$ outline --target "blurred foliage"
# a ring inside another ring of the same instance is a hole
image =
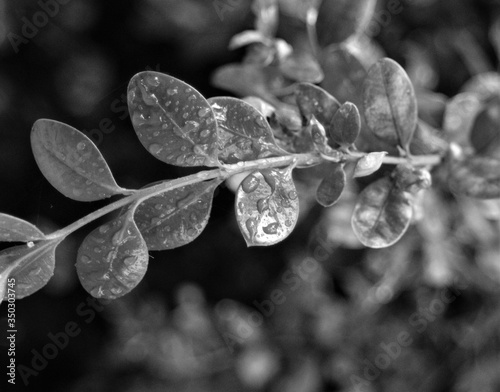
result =
[[[348,189],[337,206],[323,210],[316,205],[309,189],[319,182],[312,171],[297,175],[302,214],[296,229],[286,241],[271,248],[247,249],[232,216],[234,195],[227,187],[217,192],[208,229],[190,246],[166,252],[151,252],[150,271],[137,290],[122,299],[92,309],[72,267],[84,230],[58,248],[56,275],[42,292],[17,303],[18,336],[17,362],[29,366],[35,349],[39,351],[49,342],[48,333],[62,331],[69,320],[77,323],[83,331],[37,376],[30,377],[28,390],[77,391],[266,391],[279,392],[354,391],[421,391],[494,392],[500,390],[500,205],[498,200],[482,201],[454,197],[440,190],[430,191],[420,201],[417,222],[398,244],[383,250],[363,250],[349,227],[356,189]],[[93,136],[122,186],[132,187],[189,173],[189,169],[170,167],[157,162],[140,147],[129,122],[124,95],[130,76],[145,69],[159,70],[186,81],[208,97],[222,93],[210,85],[210,77],[217,67],[246,59],[260,60],[263,52],[227,51],[232,36],[254,27],[250,1],[154,0],[71,0],[31,39],[14,51],[8,33],[21,34],[23,24],[39,10],[39,3],[30,0],[0,1],[0,203],[2,211],[27,219],[48,231],[67,224],[95,209],[95,205],[80,205],[59,195],[41,176],[29,151],[29,131],[36,118],[54,118],[71,124]],[[354,67],[347,67],[348,82],[325,70],[323,86],[356,89],[355,81],[374,57],[383,53],[404,65],[419,95],[420,116],[430,127],[454,133],[477,116],[483,136],[471,139],[472,147],[490,154],[499,154],[484,142],[498,128],[498,79],[500,48],[500,3],[496,0],[400,0],[401,11],[371,25],[373,36],[350,49],[359,57]],[[306,20],[304,1],[280,0],[281,20],[277,35],[296,48],[302,47],[298,21]],[[487,96],[465,97],[458,105],[457,93],[493,89]],[[373,15],[379,18],[394,0],[378,1]],[[340,64],[342,59],[332,55],[326,64]],[[407,332],[409,345],[396,344]],[[437,179],[446,179],[447,173],[437,172]],[[25,390],[19,377],[16,390]],[[274,92],[288,85],[278,84]]]

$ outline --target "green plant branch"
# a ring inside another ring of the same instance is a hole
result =
[[[438,155],[414,155],[406,157],[385,156],[383,159],[383,164],[399,165],[400,164],[410,164],[416,166],[436,166],[440,164],[442,160],[442,156]],[[349,152],[349,156],[351,157],[351,160],[357,160],[368,154],[361,152]]]

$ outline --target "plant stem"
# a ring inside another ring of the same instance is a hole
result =
[[[139,203],[144,200],[175,189],[204,181],[218,178],[222,181],[236,174],[248,171],[281,167],[293,165],[300,167],[317,165],[326,159],[316,153],[304,153],[302,154],[293,154],[271,158],[267,158],[246,162],[239,162],[235,164],[223,165],[216,169],[202,171],[188,176],[172,180],[165,181],[147,188],[136,190],[131,194],[99,209],[80,219],[66,227],[46,236],[48,240],[64,238],[75,231],[93,221],[109,213],[132,203]],[[384,157],[383,164],[395,164],[410,163],[417,166],[433,166],[440,163],[441,157],[437,155],[432,155],[428,156],[397,157],[389,156]],[[361,158],[367,153],[355,152],[350,152],[347,158],[352,160]]]
[[[188,176],[163,182],[150,187],[134,191],[131,195],[118,200],[95,211],[64,228],[46,236],[48,240],[59,238],[64,238],[75,231],[89,223],[113,211],[132,203],[147,199],[165,192],[204,181],[218,178],[224,180],[236,174],[247,171],[288,166],[295,164],[301,166],[309,166],[319,164],[322,160],[317,154],[311,153],[295,154],[272,158],[267,158],[227,165],[223,165],[219,168],[215,169],[202,171]]]

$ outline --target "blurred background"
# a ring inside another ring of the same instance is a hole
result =
[[[16,361],[26,367],[13,388],[2,377],[0,390],[66,391],[177,391],[266,391],[279,392],[354,391],[460,391],[491,392],[500,391],[500,318],[499,203],[487,204],[452,200],[429,196],[423,204],[426,218],[397,244],[385,250],[364,250],[351,233],[349,221],[355,189],[349,190],[339,205],[325,211],[308,199],[307,181],[298,177],[298,186],[304,196],[300,221],[292,235],[281,244],[267,248],[247,248],[234,219],[232,191],[223,185],[217,192],[208,226],[194,243],[171,251],[151,252],[149,271],[133,293],[110,303],[96,303],[80,285],[74,266],[77,250],[84,237],[106,218],[76,232],[58,248],[55,275],[43,290],[16,303],[17,340]],[[230,37],[254,25],[249,0],[53,0],[0,0],[0,211],[26,219],[47,232],[64,227],[108,202],[78,203],[59,194],[43,177],[32,158],[29,136],[34,120],[48,118],[68,123],[91,137],[107,160],[119,185],[136,189],[151,182],[190,174],[194,170],[166,165],[152,157],[139,143],[127,115],[126,92],[129,79],[139,71],[152,70],[170,74],[190,84],[207,97],[230,94],[211,85],[211,75],[220,66],[243,59],[246,50],[228,51]],[[498,71],[500,40],[500,2],[495,0],[396,0],[400,9],[371,32],[377,48],[404,65],[416,86],[431,92],[437,128],[446,103],[473,75]],[[52,359],[41,360],[32,372],[34,358],[47,351],[52,337],[65,331],[69,322],[79,330]],[[283,18],[290,17],[299,1],[281,0]],[[395,0],[377,2],[377,11],[387,10]],[[6,343],[2,338],[0,358],[5,359]],[[6,311],[2,306],[0,317],[4,323]]]

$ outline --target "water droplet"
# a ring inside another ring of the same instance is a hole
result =
[[[161,219],[157,217],[156,217],[151,220],[151,224],[157,226],[161,224]]]
[[[135,264],[137,257],[135,256],[128,256],[130,257],[126,257],[123,261],[124,265],[126,265],[128,267],[133,266],[131,265]]]
[[[113,295],[117,295],[121,294],[123,290],[119,287],[114,287],[110,289],[110,290]]]
[[[155,155],[159,153],[162,149],[162,146],[158,144],[151,144],[148,149],[151,154]]]
[[[255,120],[256,123],[259,127],[266,128],[268,124],[267,123],[267,122],[263,117],[259,116],[257,116]]]
[[[184,163],[185,159],[183,155],[179,155],[176,160],[176,162],[178,165],[182,165]]]
[[[192,237],[196,236],[197,232],[195,228],[189,228],[187,231],[187,235],[190,237]]]
[[[197,129],[200,125],[199,123],[195,121],[190,120],[188,121],[187,121],[185,126],[184,129],[185,132],[190,132]]]
[[[78,197],[82,195],[83,194],[83,190],[82,190],[78,188],[73,188],[72,192],[75,197]]]
[[[278,228],[279,226],[277,222],[275,222],[263,227],[263,232],[270,235],[277,234]]]
[[[106,280],[104,281],[110,280],[110,276],[108,272],[106,274],[105,272],[102,276],[102,280]]]
[[[194,212],[193,211],[190,215],[190,220],[194,223],[196,223],[198,220],[198,215]]]
[[[80,258],[81,262],[85,264],[89,264],[91,261],[90,257],[89,257],[86,255],[82,255]]]
[[[85,183],[88,187],[89,186],[92,184],[92,181],[90,180],[86,180]]]
[[[260,180],[253,175],[251,174],[248,176],[242,181],[241,186],[243,191],[247,193],[250,193],[255,191],[258,187],[260,183]]]
[[[188,99],[190,101],[195,100],[196,99],[196,95],[193,94],[189,96]]]
[[[289,192],[288,195],[289,199],[293,200],[297,199],[298,196],[296,191],[293,190]]]
[[[81,141],[83,142],[79,142],[77,145],[77,150],[81,151],[85,149],[86,145],[85,142]]]
[[[153,136],[156,137],[158,137],[160,135],[160,131],[155,131],[154,133],[153,131]]]
[[[203,108],[201,108],[198,112],[198,116],[203,117],[204,117],[210,113],[211,109],[207,107]]]
[[[210,136],[211,132],[209,129],[203,129],[199,134],[201,138],[205,138],[209,136]]]
[[[271,190],[272,191],[274,192],[276,185],[276,181],[275,179],[270,173],[262,172],[262,174],[267,184],[270,186]]]
[[[245,225],[249,233],[251,239],[252,238],[254,237],[257,230],[257,222],[255,219],[251,218],[250,218],[246,220]]]
[[[179,200],[178,200],[176,204],[179,209],[183,208],[190,204],[193,200],[195,196],[193,193],[188,193],[185,197]]]
[[[207,149],[208,149],[208,145],[196,145],[193,147],[193,151],[195,154],[202,155],[206,155]]]
[[[185,119],[187,119],[189,117],[189,113],[185,112],[187,113],[185,113],[181,116]]]
[[[270,207],[269,206],[268,199],[259,199],[257,202],[257,208],[259,213],[261,214],[266,210]]]
[[[117,245],[122,241],[122,234],[121,230],[119,230],[113,235],[112,240],[112,244]]]
[[[104,293],[101,287],[97,287],[93,289],[92,289],[90,293],[93,297],[98,298],[102,297]]]
[[[239,202],[238,204],[238,208],[241,214],[242,213],[243,213],[245,209],[245,204],[243,202]]]
[[[176,87],[171,88],[167,89],[167,94],[170,95],[174,95],[178,93],[178,88]]]
[[[161,210],[163,208],[162,204],[158,203],[159,204],[155,204],[154,208],[157,210]]]
[[[192,89],[188,87],[188,88],[185,89],[185,93],[189,93],[193,90]]]
[[[97,247],[96,247],[93,249],[94,253],[100,253],[101,252],[101,248]]]
[[[290,227],[292,226],[292,222],[290,220],[286,220],[285,222],[285,226]]]
[[[104,234],[109,230],[109,226],[108,225],[104,225],[100,227],[99,228],[99,233]]]

